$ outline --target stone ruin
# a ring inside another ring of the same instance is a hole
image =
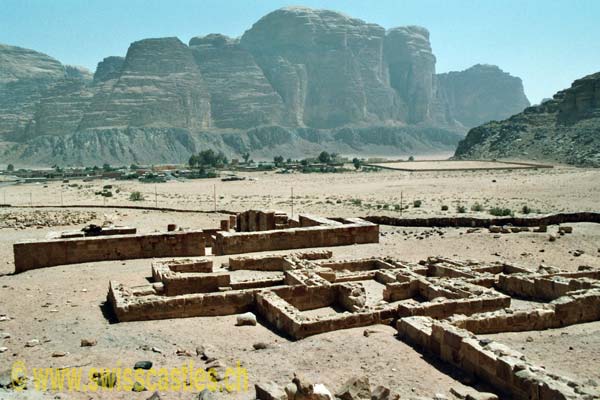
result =
[[[498,262],[484,263],[433,256],[416,264],[389,258],[371,258],[348,260],[332,259],[331,251],[318,250],[278,255],[235,256],[216,269],[208,258],[153,262],[152,268],[153,283],[134,287],[110,281],[108,300],[120,322],[169,318],[227,315],[255,312],[266,323],[290,339],[297,340],[320,333],[375,324],[388,324],[396,327],[399,338],[425,352],[432,354],[491,385],[499,392],[517,399],[591,399],[600,394],[597,389],[546,372],[543,368],[529,363],[523,355],[494,342],[477,339],[477,334],[547,329],[600,320],[600,269],[584,268],[576,272],[566,272],[549,266],[533,271],[510,263]],[[516,310],[510,307],[513,297],[532,301],[530,308]]]
[[[167,232],[140,234],[133,227],[116,227],[101,230],[96,235],[89,235],[84,232],[67,232],[42,240],[28,240],[15,243],[13,247],[16,273],[34,269],[62,265],[89,262],[146,258],[204,256],[209,248],[213,255],[224,255],[279,250],[336,246],[379,242],[379,225],[357,218],[348,218],[330,219],[301,214],[295,220],[286,214],[273,211],[260,211],[250,210],[221,221],[219,228],[184,230],[175,231],[175,225],[169,225]]]

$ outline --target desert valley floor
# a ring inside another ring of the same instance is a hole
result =
[[[372,386],[384,384],[403,398],[432,398],[439,394],[452,398],[451,390],[480,385],[450,366],[425,355],[398,338],[394,326],[376,325],[328,332],[293,341],[259,319],[257,326],[236,326],[236,316],[199,317],[114,323],[106,314],[107,289],[111,280],[140,286],[149,283],[151,259],[96,262],[39,269],[14,274],[13,243],[26,239],[45,239],[51,232],[82,229],[85,225],[109,223],[136,227],[139,233],[164,232],[170,223],[184,229],[215,228],[227,214],[212,210],[239,212],[252,209],[279,210],[291,214],[293,189],[293,215],[305,213],[327,217],[362,217],[373,215],[412,217],[457,216],[457,207],[464,205],[466,212],[460,216],[489,217],[489,207],[509,208],[520,217],[523,205],[533,210],[530,215],[600,210],[600,170],[557,166],[551,169],[525,170],[414,172],[393,171],[310,174],[241,173],[245,181],[224,182],[214,179],[152,184],[115,180],[6,186],[0,187],[0,202],[13,206],[0,208],[0,315],[7,317],[0,322],[0,331],[11,335],[0,340],[0,344],[8,349],[0,354],[0,365],[7,370],[15,360],[24,360],[28,366],[95,366],[131,365],[140,360],[150,360],[158,367],[176,367],[196,356],[197,347],[210,348],[216,358],[230,366],[239,361],[249,372],[249,393],[217,393],[216,398],[253,399],[255,382],[273,381],[284,387],[296,372],[335,391],[350,377],[367,374]],[[547,233],[524,232],[505,234],[490,233],[488,229],[407,227],[381,225],[379,243],[331,247],[334,259],[390,257],[413,263],[435,256],[486,262],[502,261],[534,270],[542,264],[573,272],[581,266],[600,268],[600,225],[596,223],[570,223],[572,234],[557,235],[558,227],[550,225]],[[526,355],[528,359],[550,371],[596,387],[600,382],[600,322],[591,322],[554,329],[484,335]],[[38,394],[26,390],[13,398],[108,398],[99,393],[64,393]],[[117,208],[122,205],[204,210],[198,213]],[[125,392],[109,394],[113,399],[147,399],[153,392]],[[198,398],[192,393],[161,393],[161,398]],[[112,185],[113,197],[107,199],[95,194],[105,185]],[[510,307],[516,310],[533,306],[528,300],[513,301]],[[131,203],[128,199],[132,191],[140,191],[146,200]],[[228,256],[213,256],[215,268],[228,261]],[[97,340],[95,347],[80,347],[83,338]],[[64,208],[59,205],[90,205],[82,208]],[[40,345],[26,347],[27,342],[36,339]],[[477,203],[485,211],[471,211]],[[275,251],[268,254],[285,254],[291,251]],[[255,349],[257,342],[267,348]]]

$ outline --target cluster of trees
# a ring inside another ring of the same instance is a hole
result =
[[[211,149],[199,152],[197,155],[192,155],[189,159],[188,163],[191,168],[204,168],[209,167],[216,168],[220,168],[228,164],[228,160],[224,153],[220,151],[216,153]]]

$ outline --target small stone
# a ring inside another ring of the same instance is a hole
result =
[[[159,392],[155,392],[146,400],[161,400],[161,398],[159,394],[157,393]]]
[[[237,326],[241,326],[246,325],[255,326],[257,323],[256,317],[253,313],[249,312],[246,312],[248,313],[241,314],[237,316]]]
[[[548,238],[549,241],[552,242],[556,241],[557,237],[555,234],[550,234]]]
[[[69,353],[61,351],[57,351],[52,353],[52,357],[63,357],[67,355]]]
[[[0,347],[0,353],[3,353],[7,351],[9,349],[6,347]]]
[[[205,388],[200,392],[198,396],[198,400],[214,400],[215,398],[213,394],[209,389]]]
[[[10,333],[6,332],[0,332],[0,339],[7,339],[11,337]]]
[[[529,343],[534,341],[533,337],[529,336],[526,338],[526,342],[530,342]]]
[[[97,340],[95,339],[81,339],[80,347],[91,347],[96,345],[97,344]]]
[[[253,348],[256,350],[260,350],[269,348],[270,346],[269,344],[262,342],[258,342],[253,344]]]
[[[117,374],[113,372],[104,371],[102,372],[98,372],[94,373],[94,377],[97,384],[101,387],[112,388],[116,386],[117,382]]]
[[[290,383],[285,386],[284,390],[287,396],[287,399],[294,399],[296,395],[297,391],[297,389],[296,384],[292,383]]]
[[[389,400],[390,398],[390,389],[384,386],[379,385],[381,386],[378,386],[372,391],[371,396],[371,400]]]
[[[271,381],[264,383],[259,383],[255,384],[256,400],[287,400],[287,396],[284,390],[279,387],[275,382]]]
[[[152,351],[156,353],[162,354],[162,350],[156,347],[152,347],[151,350]]]
[[[134,370],[139,369],[148,370],[152,368],[153,363],[150,361],[137,361],[134,366]]]
[[[336,397],[342,400],[348,400],[369,399],[371,395],[369,381],[368,377],[364,376],[358,377],[353,377],[348,380],[336,394]]]
[[[184,349],[177,349],[176,354],[177,356],[181,356],[190,357],[193,355],[190,352]]]
[[[140,392],[148,390],[139,382],[137,380],[132,387],[131,391],[132,390],[134,392]]]
[[[33,340],[29,340],[26,344],[25,347],[34,347],[39,345],[40,344],[39,340],[35,339],[31,339]]]

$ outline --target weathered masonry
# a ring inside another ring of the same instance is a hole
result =
[[[390,258],[373,258],[350,260],[333,260],[331,252],[322,250],[287,254],[231,257],[227,263],[216,270],[208,259],[178,260],[156,263],[152,267],[154,280],[152,284],[134,287],[111,281],[107,298],[120,322],[128,321],[237,314],[250,311],[257,313],[268,324],[292,339],[299,339],[324,332],[376,324],[393,324],[397,329],[399,338],[486,383],[508,398],[523,399],[597,399],[600,393],[596,387],[553,374],[527,360],[523,354],[488,339],[482,341],[476,334],[540,330],[600,320],[600,269],[585,267],[576,272],[566,272],[548,266],[534,271],[504,262],[484,263],[435,257],[413,264]],[[531,303],[530,308],[511,308],[512,295]]]
[[[300,215],[298,219],[289,218],[287,214],[270,211],[258,211],[250,210],[221,221],[219,228],[188,231],[171,231],[163,233],[137,234],[135,228],[115,228],[103,231],[102,236],[86,237],[83,232],[65,232],[57,238],[38,241],[25,241],[14,244],[15,269],[17,273],[33,269],[76,263],[144,258],[201,256],[206,254],[206,248],[211,246],[213,255],[226,255],[265,251],[319,247],[326,247],[379,242],[379,226],[358,218],[341,219],[336,220],[305,215]]]
[[[15,272],[21,272],[33,269],[69,264],[88,262],[160,257],[200,256],[205,254],[204,236],[202,232],[190,231],[192,232],[176,232],[124,235],[101,236],[85,238],[53,239],[41,241],[22,241],[14,244]]]

